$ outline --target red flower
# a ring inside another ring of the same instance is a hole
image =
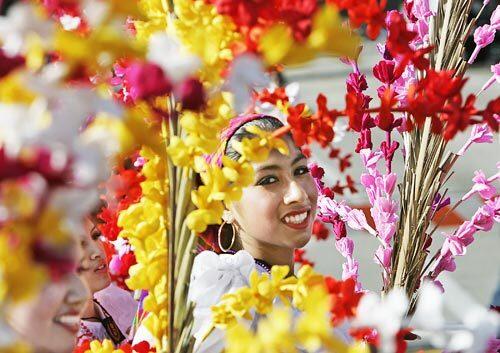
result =
[[[199,80],[194,78],[190,78],[181,83],[176,89],[177,96],[178,96],[182,104],[183,109],[198,111],[202,109],[205,105],[206,101],[206,97],[204,89],[202,84]]]
[[[342,173],[348,168],[352,165],[350,161],[350,159],[352,156],[352,154],[348,154],[339,159],[339,168],[341,173]]]
[[[407,29],[407,25],[406,21],[401,13],[397,11],[393,10],[388,13],[386,21],[388,25],[387,28],[388,32],[387,43],[387,47],[393,57],[401,55],[403,56],[408,54],[412,55],[413,51],[410,46],[410,42],[416,37],[417,33]]]
[[[497,132],[499,131],[500,111],[500,97],[497,97],[497,98],[489,102],[485,110],[483,111],[481,115],[483,116],[483,121],[487,123],[493,131]]]
[[[476,96],[470,93],[462,107],[462,98],[459,94],[455,96],[446,104],[445,109],[449,111],[448,113],[441,114],[440,118],[442,122],[446,122],[444,130],[443,136],[445,140],[449,140],[453,138],[458,131],[464,131],[470,124],[470,120],[471,116],[475,111],[474,103],[475,103]]]
[[[380,110],[378,114],[375,118],[375,124],[380,128],[385,131],[389,132],[395,128],[398,124],[398,121],[401,125],[401,119],[394,121],[394,115],[392,111],[393,106],[397,103],[395,91],[390,88],[386,89],[380,94],[381,104]]]
[[[346,186],[352,194],[354,194],[358,192],[358,191],[355,186],[355,182],[353,178],[349,175],[347,175],[346,178]]]
[[[292,106],[288,107],[288,116],[287,121],[291,128],[292,136],[296,145],[300,147],[305,144],[309,143],[309,133],[311,129],[311,125],[312,121],[309,117],[303,116],[305,109],[305,104],[301,103],[292,108]]]
[[[329,158],[333,159],[337,158],[341,150],[333,147],[334,146],[332,146],[329,153]]]
[[[348,92],[346,96],[346,107],[345,112],[349,119],[349,127],[355,131],[360,132],[362,128],[362,124],[364,115],[365,105],[365,97],[362,93]]]
[[[437,114],[443,110],[446,101],[460,94],[462,88],[467,80],[462,77],[455,77],[453,71],[441,71],[437,72],[433,70],[427,70],[426,77],[418,81],[416,85],[411,86],[408,91],[407,100],[407,110],[414,118],[418,125],[422,125],[426,116],[437,117]]]
[[[107,208],[103,208],[97,216],[99,220],[103,221],[103,223],[98,224],[98,228],[102,235],[106,237],[110,241],[116,240],[118,236],[122,229],[122,228],[117,225],[118,217],[118,212],[114,210]]]
[[[273,105],[278,105],[276,104],[280,101],[284,103],[288,103],[289,99],[286,93],[285,88],[286,87],[276,87],[273,92],[271,92],[266,88],[256,95],[256,100],[258,100],[261,102],[267,102]]]
[[[376,330],[368,327],[365,327],[361,328],[352,328],[349,330],[349,334],[356,340],[360,341],[364,341],[373,346],[378,347],[379,343],[379,338],[378,334]]]
[[[310,261],[304,256],[305,254],[305,250],[303,249],[295,249],[294,254],[294,261],[295,263],[299,263],[303,266],[305,265],[314,266],[314,263]]]
[[[375,78],[376,78],[380,81],[385,84],[390,84],[397,78],[394,75],[395,64],[394,61],[382,60],[380,62],[376,64],[373,68],[373,73]]]
[[[363,149],[367,148],[371,149],[373,146],[371,139],[371,130],[367,128],[362,130],[361,131],[359,135],[357,145],[354,152],[358,153]]]
[[[323,148],[327,146],[333,139],[334,135],[333,126],[337,118],[340,114],[340,112],[336,110],[328,110],[327,105],[327,98],[323,94],[319,94],[317,98],[317,102],[318,110],[311,118],[312,119],[311,130],[309,134],[309,140],[314,140],[318,142]]]
[[[10,73],[12,71],[24,65],[25,61],[25,59],[24,58],[20,56],[16,56],[12,57],[5,55],[4,51],[0,47],[0,79],[4,77]]]
[[[328,237],[329,233],[328,229],[324,223],[319,220],[316,219],[313,224],[312,230],[312,234],[314,235],[317,240],[326,240]]]
[[[331,296],[331,309],[330,309],[332,325],[336,326],[340,324],[344,319],[354,317],[356,312],[356,309],[363,294],[363,293],[355,291],[356,282],[351,278],[344,281],[338,281],[331,277],[326,277],[325,282],[328,291]]]
[[[334,4],[343,10],[347,10],[350,23],[353,28],[358,28],[365,22],[367,26],[366,35],[372,40],[377,38],[381,29],[385,27],[385,14],[386,0],[382,0],[379,2],[376,0],[361,1],[353,0],[328,0],[327,3]]]
[[[73,352],[74,353],[84,353],[89,350],[90,350],[90,340],[86,339],[84,340],[74,347]]]

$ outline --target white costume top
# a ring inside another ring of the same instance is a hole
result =
[[[193,335],[196,339],[194,352],[199,353],[220,353],[224,347],[224,331],[215,328],[201,343],[202,338],[210,330],[212,319],[211,307],[219,303],[222,296],[227,293],[231,293],[244,286],[249,286],[249,277],[254,268],[260,273],[265,273],[266,269],[256,263],[253,257],[246,251],[242,250],[234,254],[217,254],[211,251],[203,251],[195,257],[191,275],[188,297],[195,305],[194,312]],[[137,343],[145,340],[152,344],[151,335],[141,326],[132,340]],[[350,340],[346,329],[334,330],[346,342]],[[256,328],[260,315],[254,315],[253,321],[248,323],[249,327]]]

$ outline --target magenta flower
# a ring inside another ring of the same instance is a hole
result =
[[[333,230],[335,235],[335,239],[338,240],[342,239],[342,238],[346,237],[347,233],[346,231],[346,227],[344,222],[339,218],[334,220],[333,221]]]
[[[475,177],[471,180],[473,180],[474,184],[471,190],[466,194],[462,197],[462,201],[467,199],[475,193],[477,192],[484,200],[488,200],[495,196],[496,192],[496,188],[491,185],[493,180],[487,179],[484,173],[480,170],[475,172]]]
[[[473,143],[489,143],[493,142],[493,135],[490,128],[489,128],[488,124],[475,124],[472,129],[470,137],[464,145],[457,153],[461,157]]]
[[[176,95],[179,99],[182,105],[183,109],[197,111],[201,110],[204,106],[206,102],[206,96],[205,91],[201,82],[197,79],[193,78],[185,79],[181,84],[176,87]]]
[[[164,74],[163,70],[156,64],[145,62],[133,62],[124,70],[123,83],[125,89],[126,87],[131,97],[134,101],[141,100],[145,100],[170,93],[172,89],[172,85],[168,79]]]
[[[495,35],[496,29],[492,26],[488,24],[479,27],[475,30],[474,35],[474,42],[477,44],[468,62],[470,65],[474,62],[480,50],[493,42]]]
[[[484,84],[479,93],[487,89],[496,82],[499,83],[500,83],[500,63],[498,63],[496,64],[491,66],[491,70],[493,74],[491,78]]]
[[[486,201],[485,204],[489,206],[493,211],[494,215],[494,221],[498,223],[500,223],[500,196],[498,196],[491,200]]]

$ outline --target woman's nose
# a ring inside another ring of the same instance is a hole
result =
[[[90,257],[91,261],[92,260],[100,259],[101,257],[100,253],[96,251],[97,252],[93,252]]]
[[[286,204],[290,204],[296,202],[303,202],[307,200],[307,195],[305,191],[300,184],[295,181],[291,181],[289,185],[286,193],[284,199],[284,203]]]

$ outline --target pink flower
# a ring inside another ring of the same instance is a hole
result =
[[[392,249],[391,247],[385,247],[381,245],[380,245],[376,251],[375,254],[374,259],[375,263],[380,264],[378,265],[382,266],[389,274],[391,265]]]
[[[364,166],[368,171],[371,175],[377,174],[376,167],[377,169],[377,163],[383,156],[382,152],[378,151],[373,152],[369,149],[363,149],[360,151],[360,155]]]
[[[432,277],[435,278],[443,271],[453,272],[456,268],[456,263],[455,263],[453,255],[449,252],[445,252],[445,253],[442,252],[435,264],[432,273]]]
[[[499,30],[500,28],[500,5],[497,5],[496,9],[494,10],[490,19],[490,25],[496,29],[494,30]]]
[[[486,232],[491,230],[493,226],[494,222],[495,210],[488,205],[484,205],[476,211],[471,221],[474,226],[477,230],[481,230]]]
[[[134,101],[152,98],[170,93],[172,88],[170,81],[166,78],[162,69],[156,64],[145,62],[135,62],[126,68],[124,80],[125,85],[128,86],[130,95]]]
[[[337,202],[330,198],[320,195],[318,199],[317,205],[317,209],[318,213],[317,216],[322,222],[327,223],[333,223],[334,219],[338,217],[337,206]]]
[[[474,42],[477,44],[468,62],[470,65],[474,62],[480,50],[493,42],[495,36],[496,28],[488,24],[479,27],[475,30],[474,35]]]
[[[370,233],[374,235],[376,235],[376,233],[374,229],[368,225],[365,215],[361,210],[356,209],[352,209],[347,215],[346,220],[349,227],[355,230],[366,230]]]
[[[489,206],[493,211],[494,215],[494,221],[498,223],[500,223],[500,195],[499,197],[495,197],[494,199],[486,201],[485,204]]]
[[[348,237],[343,237],[335,242],[335,246],[336,248],[342,256],[346,258],[351,257],[353,253],[354,245],[353,240]]]
[[[348,258],[346,262],[342,265],[343,271],[342,276],[342,280],[346,280],[350,278],[352,278],[357,282],[358,274],[359,270],[359,266],[358,262],[354,259],[350,258]],[[357,291],[358,289],[358,283],[357,283],[356,288]]]
[[[464,145],[457,153],[461,157],[473,143],[491,143],[493,140],[493,135],[490,128],[489,128],[488,124],[475,124],[472,129],[471,134],[468,140]]]
[[[496,82],[499,83],[500,83],[500,63],[498,63],[496,64],[491,66],[491,71],[493,74],[491,78],[484,84],[479,93],[487,89]]]
[[[462,197],[462,201],[467,199],[471,196],[476,192],[485,200],[491,199],[496,193],[496,188],[491,185],[492,180],[488,180],[483,172],[480,170],[475,172],[475,177],[471,180],[473,180],[474,184],[471,190],[466,194]]]

